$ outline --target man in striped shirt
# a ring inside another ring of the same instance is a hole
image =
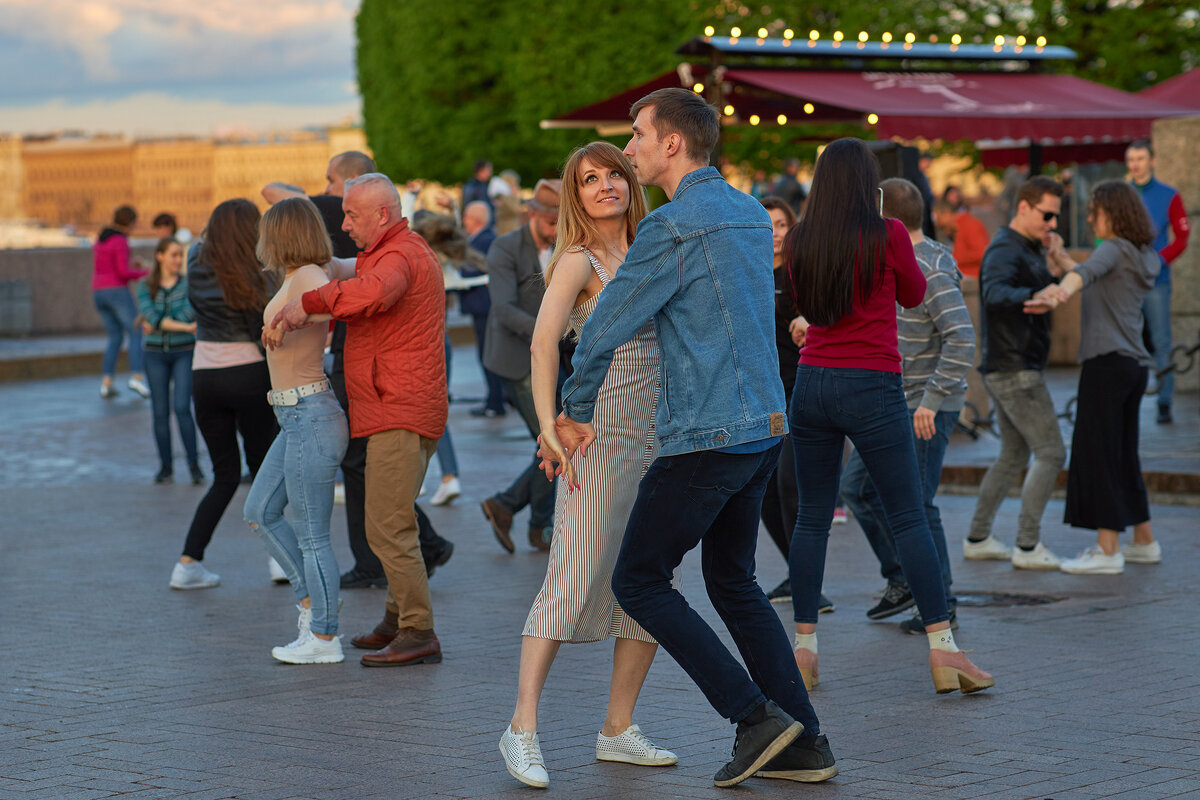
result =
[[[905,395],[913,415],[914,437],[927,518],[938,552],[952,627],[956,627],[956,600],[951,591],[951,574],[944,531],[935,499],[948,440],[964,403],[967,375],[974,363],[975,334],[960,288],[962,276],[948,248],[925,238],[922,229],[924,201],[918,188],[908,181],[896,178],[881,183],[884,214],[899,219],[909,232],[917,260],[927,280],[925,300],[913,309],[898,308],[897,326]],[[882,600],[866,614],[871,619],[885,619],[915,604],[896,555],[892,534],[883,505],[857,451],[845,466],[841,483],[841,497],[854,514],[880,562],[882,575],[888,582]],[[907,633],[925,633],[919,615],[903,622],[901,628]]]

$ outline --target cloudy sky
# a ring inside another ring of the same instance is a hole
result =
[[[359,0],[0,0],[0,121],[0,133],[29,133],[76,129],[146,135],[276,129],[339,123],[360,116],[360,103],[355,84],[353,19]]]

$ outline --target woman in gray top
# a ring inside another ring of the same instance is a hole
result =
[[[1161,548],[1151,532],[1148,502],[1138,457],[1139,409],[1147,381],[1147,368],[1152,361],[1143,343],[1142,301],[1154,284],[1161,263],[1151,245],[1154,235],[1151,220],[1136,190],[1122,181],[1107,181],[1095,187],[1090,200],[1089,221],[1101,243],[1087,260],[1077,265],[1059,245],[1049,251],[1049,257],[1066,272],[1060,283],[1047,286],[1026,302],[1026,313],[1045,313],[1082,290],[1079,400],[1072,443],[1064,521],[1072,526],[1098,530],[1097,544],[1061,564],[1062,571],[1077,574],[1120,574],[1126,562],[1153,564],[1161,562]],[[1127,525],[1134,525],[1134,543],[1120,548],[1118,536]]]

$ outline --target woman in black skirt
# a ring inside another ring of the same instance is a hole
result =
[[[1092,193],[1088,220],[1101,243],[1087,260],[1077,265],[1065,252],[1059,240],[1048,254],[1066,273],[1059,284],[1051,284],[1025,303],[1027,313],[1045,313],[1083,289],[1078,402],[1072,443],[1064,521],[1072,526],[1097,530],[1097,544],[1061,564],[1062,571],[1075,574],[1120,574],[1126,562],[1153,564],[1161,562],[1161,549],[1151,530],[1148,501],[1138,454],[1140,404],[1147,382],[1147,368],[1152,361],[1143,343],[1142,303],[1160,269],[1160,258],[1151,245],[1154,235],[1152,223],[1139,195],[1131,186],[1118,180],[1100,183]],[[1133,543],[1121,548],[1117,537],[1129,525],[1133,525]]]

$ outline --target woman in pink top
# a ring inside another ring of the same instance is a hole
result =
[[[809,323],[789,410],[800,505],[789,554],[796,636],[794,654],[807,687],[817,684],[816,621],[829,530],[837,497],[844,441],[848,435],[863,459],[887,510],[901,563],[929,635],[931,672],[937,692],[974,692],[994,685],[991,675],[977,668],[954,644],[938,558],[926,517],[909,413],[902,388],[895,304],[910,308],[923,302],[926,282],[903,224],[879,215],[879,165],[861,140],[846,138],[830,143],[818,160],[804,218],[792,230],[785,244],[797,308]]]
[[[107,344],[103,355],[101,397],[108,399],[116,396],[117,391],[113,385],[116,364],[126,332],[129,336],[129,360],[131,371],[128,387],[145,398],[151,393],[144,380],[142,337],[141,327],[136,322],[138,311],[129,289],[129,283],[147,275],[147,270],[131,267],[128,235],[137,219],[136,210],[124,204],[115,210],[112,225],[103,229],[93,247],[94,267],[92,285],[94,303],[107,332]]]
[[[328,325],[316,324],[292,332],[266,353],[272,389],[267,395],[281,429],[258,470],[244,507],[245,518],[262,538],[270,554],[283,569],[299,601],[299,637],[291,643],[271,650],[274,659],[293,664],[340,663],[345,658],[337,634],[338,599],[340,574],[330,539],[330,523],[334,500],[334,480],[349,440],[347,420],[322,367]],[[319,212],[307,197],[279,201],[262,216],[257,253],[265,268],[284,273],[283,283],[262,314],[266,325],[288,302],[330,281],[322,265],[332,260],[332,248]],[[330,315],[309,315],[312,322],[328,321]],[[290,523],[282,513],[290,505],[293,519]]]

